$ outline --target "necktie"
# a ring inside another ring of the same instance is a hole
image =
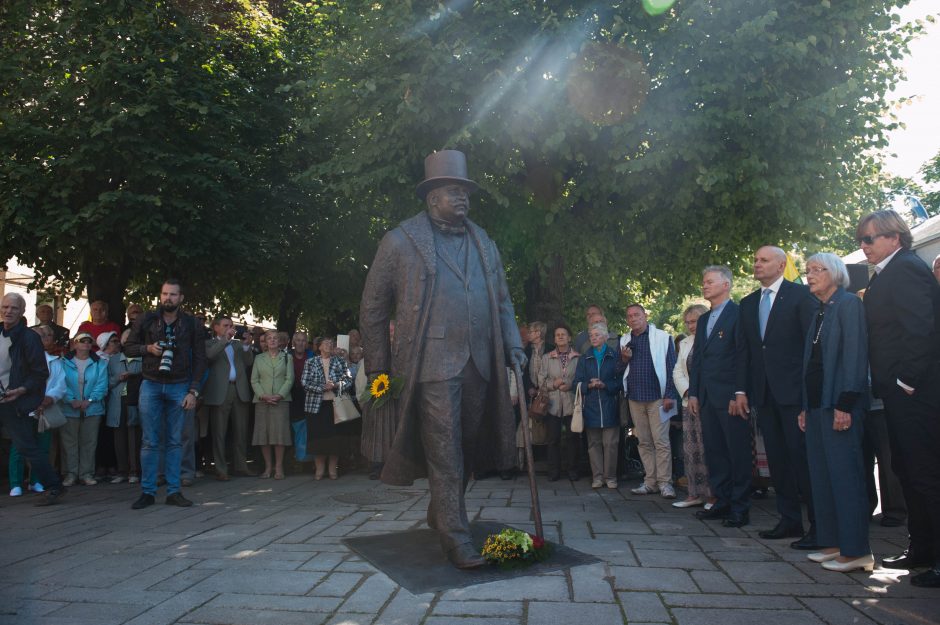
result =
[[[771,301],[770,299],[771,289],[764,289],[762,297],[759,304],[759,328],[761,337],[763,340],[765,334],[767,323],[771,308]]]

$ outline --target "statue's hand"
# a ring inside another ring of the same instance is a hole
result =
[[[524,369],[528,361],[528,360],[523,349],[519,348],[513,348],[510,355],[510,360],[513,365],[518,365],[520,369]]]

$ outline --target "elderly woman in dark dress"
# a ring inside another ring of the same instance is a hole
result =
[[[330,479],[337,479],[339,457],[347,454],[349,449],[349,438],[334,422],[333,399],[353,384],[346,363],[342,358],[333,355],[335,344],[332,338],[322,338],[317,346],[318,354],[306,361],[302,375],[302,385],[305,391],[305,408],[308,438],[308,449],[315,457],[316,472],[314,478],[320,481],[328,472]]]
[[[817,530],[818,543],[823,548],[807,557],[829,570],[847,572],[860,569],[872,571],[874,564],[868,538],[869,511],[863,460],[863,417],[867,398],[868,376],[866,321],[862,301],[845,290],[850,278],[843,262],[835,254],[819,253],[807,260],[806,268],[810,292],[819,300],[819,309],[806,340],[803,363],[803,410],[798,417],[800,428],[805,431]]]

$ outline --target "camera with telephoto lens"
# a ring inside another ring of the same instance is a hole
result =
[[[163,350],[161,356],[158,371],[165,373],[169,373],[172,367],[174,355],[174,351],[176,348],[176,343],[174,339],[169,338],[158,343],[159,347]]]

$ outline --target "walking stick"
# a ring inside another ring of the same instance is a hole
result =
[[[537,487],[535,479],[535,474],[526,403],[526,396],[524,388],[521,368],[518,363],[514,363],[514,368],[517,384],[522,427],[527,467],[536,535],[540,538],[544,538],[542,521]]]

